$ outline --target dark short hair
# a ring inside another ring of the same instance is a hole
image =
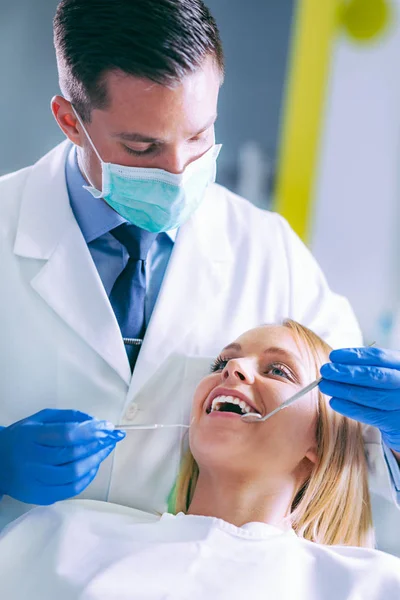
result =
[[[54,21],[54,40],[57,58],[61,91],[74,105],[84,120],[89,122],[92,108],[106,108],[108,100],[104,76],[111,71],[120,71],[127,74],[148,79],[165,86],[173,86],[186,75],[194,72],[201,67],[207,56],[213,56],[220,71],[222,81],[224,72],[224,59],[221,41],[216,22],[202,0],[62,0],[58,6]]]

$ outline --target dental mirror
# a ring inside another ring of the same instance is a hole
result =
[[[295,394],[271,412],[263,417],[258,413],[251,412],[245,414],[241,416],[241,419],[248,423],[257,422],[263,422],[271,417],[281,410],[289,406],[296,401],[305,395],[313,389],[318,386],[322,379],[322,377],[314,381],[304,388]]]

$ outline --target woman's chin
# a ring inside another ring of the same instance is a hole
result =
[[[207,448],[204,448],[197,452],[195,452],[196,456],[195,460],[199,466],[201,472],[207,473],[213,477],[223,478],[227,477],[232,479],[243,478],[246,474],[248,469],[242,455],[238,451],[237,454],[232,446],[215,443],[216,444],[209,444]]]
[[[234,467],[239,469],[242,462],[245,470],[247,462],[244,458],[244,454],[248,455],[249,451],[252,451],[252,443],[246,435],[242,435],[240,429],[243,425],[240,421],[233,418],[210,418],[209,422],[200,424],[197,428],[190,433],[190,449],[198,465],[203,465],[207,468],[230,470]]]
[[[241,447],[246,446],[253,438],[253,427],[241,419],[241,415],[231,412],[226,412],[214,411],[210,413],[203,413],[192,422],[190,430],[190,446],[195,445],[198,449],[217,448],[225,449],[228,445],[232,445],[232,451],[238,448],[239,443]]]

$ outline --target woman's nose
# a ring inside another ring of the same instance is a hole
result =
[[[230,380],[234,383],[239,381],[250,384],[254,382],[254,375],[253,370],[251,364],[241,360],[230,359],[222,373],[224,381],[228,381]]]

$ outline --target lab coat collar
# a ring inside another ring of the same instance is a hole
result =
[[[94,198],[90,192],[83,187],[89,185],[82,174],[78,164],[77,152],[75,146],[71,146],[67,157],[65,169],[67,188],[71,207],[86,242],[88,244],[122,224],[128,221],[115,211],[101,198]]]
[[[64,168],[67,153],[70,146],[69,142],[63,142],[40,160],[33,166],[29,175],[22,199],[17,232],[14,248],[15,254],[26,258],[48,260],[59,243],[60,239],[72,225],[76,223],[69,203],[65,180]]]
[[[131,376],[131,370],[117,322],[88,248],[73,214],[69,201],[65,178],[65,162],[70,146],[70,142],[63,142],[32,167],[23,194],[14,249],[16,255],[27,258],[45,261],[31,281],[31,286],[53,310],[109,364],[129,386]]]

